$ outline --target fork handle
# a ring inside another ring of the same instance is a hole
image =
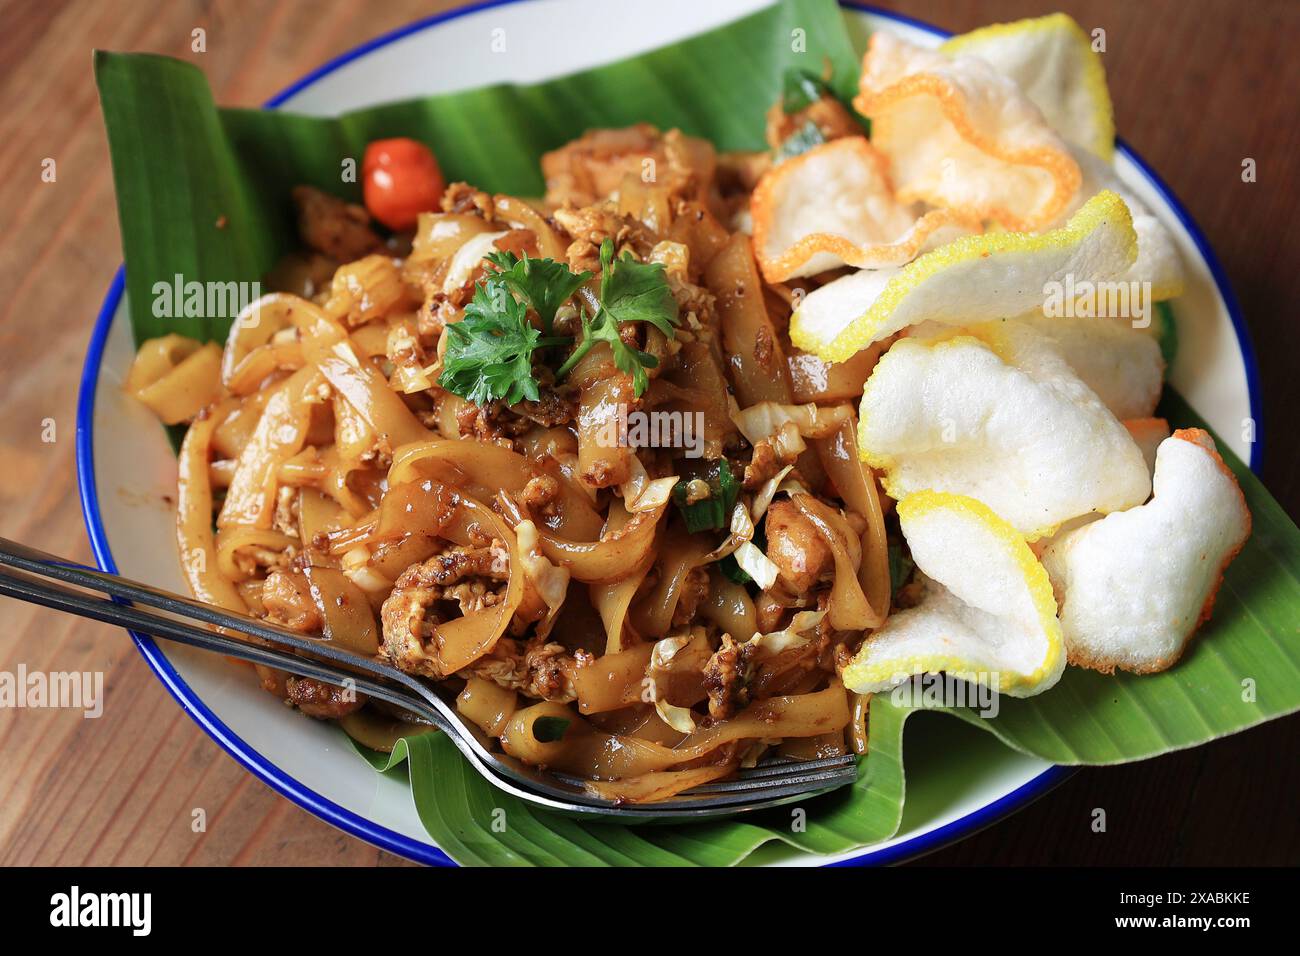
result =
[[[408,710],[414,710],[443,730],[447,730],[445,718],[434,709],[422,706],[401,689],[359,674],[352,674],[338,667],[272,647],[245,641],[147,610],[80,592],[21,571],[8,568],[0,571],[0,594],[52,609],[125,628],[129,630],[214,652],[251,663],[264,665],[336,685],[350,680],[358,691]]]
[[[14,568],[36,578],[50,579],[105,594],[224,629],[234,634],[248,634],[278,646],[326,660],[348,670],[366,674],[378,681],[398,684],[427,704],[436,706],[433,692],[417,678],[373,659],[344,649],[326,640],[309,638],[285,628],[245,615],[237,614],[190,598],[117,575],[88,568],[9,539],[0,538],[0,568]],[[246,660],[244,655],[230,654]]]

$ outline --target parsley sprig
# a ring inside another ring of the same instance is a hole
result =
[[[541,397],[532,369],[532,355],[537,349],[567,343],[566,337],[546,337],[528,321],[526,303],[515,297],[508,282],[490,275],[478,285],[461,321],[449,324],[444,328],[449,340],[444,357],[444,368],[438,380],[440,386],[480,406],[502,398],[510,405],[526,399],[536,401]]]
[[[551,333],[556,312],[592,276],[590,272],[573,273],[565,264],[549,259],[519,258],[509,251],[495,251],[485,258],[499,270],[490,278],[507,287],[537,312],[546,335]]]
[[[658,358],[622,341],[619,335],[619,324],[627,322],[648,322],[670,339],[674,338],[678,309],[667,283],[662,263],[646,264],[638,262],[627,252],[622,259],[615,259],[612,241],[607,238],[601,245],[600,256],[602,272],[598,310],[593,319],[582,315],[582,335],[577,347],[557,372],[557,379],[562,378],[596,345],[603,342],[610,346],[616,367],[633,377],[635,395],[639,397],[649,387],[647,370],[657,366]]]
[[[592,276],[589,272],[574,273],[566,264],[549,259],[522,258],[499,250],[486,256],[493,268],[478,285],[461,321],[447,325],[448,344],[438,385],[478,405],[501,399],[510,404],[539,398],[539,386],[533,374],[533,353],[540,349],[573,343],[573,337],[551,335],[556,314]],[[657,357],[623,342],[618,333],[621,322],[649,322],[671,340],[679,313],[666,279],[663,264],[643,264],[628,255],[616,260],[612,241],[606,238],[600,249],[601,272],[600,291],[593,315],[581,312],[582,333],[573,352],[556,373],[557,380],[563,378],[597,343],[608,343],[617,368],[633,377],[635,395],[641,396],[649,385],[647,370],[658,365]],[[536,328],[528,319],[528,308],[536,312],[543,329]]]

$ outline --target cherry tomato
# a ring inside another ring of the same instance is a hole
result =
[[[366,149],[363,162],[364,196],[365,206],[374,218],[395,232],[415,227],[419,213],[436,210],[445,187],[444,180],[435,156],[426,145],[408,138],[394,138],[371,142]]]

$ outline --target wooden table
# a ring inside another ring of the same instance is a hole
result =
[[[454,4],[439,0],[333,0],[216,0],[164,3],[135,0],[6,0],[0,3],[0,294],[0,534],[78,559],[90,560],[76,493],[74,461],[75,395],[93,315],[121,257],[108,155],[90,68],[91,48],[157,51],[199,62],[223,104],[255,105],[314,66],[372,36]],[[389,864],[403,862],[341,833],[284,800],[244,771],[186,718],[119,631],[5,601],[0,604],[0,670],[104,670],[107,704],[97,721],[63,710],[0,710],[0,864]],[[1294,99],[1300,72],[1291,41],[1300,34],[1300,5],[1290,0],[1088,0],[1056,3],[1107,34],[1107,64],[1121,132],[1169,182],[1213,241],[1252,329],[1266,391],[1265,480],[1294,516],[1300,503],[1300,443],[1288,418],[1300,402],[1291,325],[1300,288],[1294,254],[1300,242],[1300,131]],[[1085,770],[1023,813],[925,861],[931,863],[1280,863],[1300,860],[1294,803],[1300,790],[1300,720],[1292,718],[1205,747],[1124,768]],[[1054,5],[1030,0],[882,0],[883,5],[955,30],[1043,12]],[[1108,833],[1094,835],[1089,825],[1095,807],[1107,810]],[[1258,182],[1241,183],[1241,163],[1248,156],[1257,162]],[[207,52],[191,53],[191,30],[207,30]],[[206,833],[190,831],[195,808],[206,811]],[[42,182],[42,162],[57,162],[57,181]]]

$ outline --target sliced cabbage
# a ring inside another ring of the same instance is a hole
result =
[[[673,490],[679,479],[677,475],[652,480],[637,455],[630,455],[629,478],[618,487],[626,510],[631,514],[652,511],[668,503]]]
[[[755,523],[748,509],[739,501],[734,504],[731,516],[728,535],[719,546],[701,557],[695,563],[696,567],[705,566],[733,554],[744,544],[751,541],[755,532]]]
[[[660,693],[653,676],[657,672],[667,670],[676,654],[693,640],[693,633],[667,637],[657,642],[652,649],[648,670],[648,689],[657,713],[669,726],[681,733],[691,734],[695,729],[694,715],[690,709],[668,703]]]
[[[547,610],[536,626],[536,636],[544,638],[549,634],[567,595],[571,575],[568,569],[558,566],[550,561],[542,551],[540,537],[536,526],[532,520],[527,519],[514,526],[517,555],[527,583],[545,603]]]
[[[768,590],[775,584],[780,569],[755,545],[749,541],[745,541],[735,550],[734,556],[740,568],[749,575],[761,590]]]
[[[761,519],[777,494],[783,490],[793,493],[797,491],[807,491],[797,480],[786,481],[787,477],[794,468],[794,465],[787,465],[764,483],[756,493],[750,507],[751,513],[755,522]]]
[[[793,615],[791,622],[785,629],[764,634],[756,633],[743,645],[750,649],[746,659],[752,663],[757,663],[771,658],[790,648],[802,646],[812,641],[815,637],[807,633],[815,630],[827,613],[824,609],[816,611],[800,611]]]
[[[454,253],[449,263],[442,290],[449,295],[468,284],[475,270],[479,268],[484,258],[495,250],[495,241],[507,235],[507,231],[479,233],[466,240]]]
[[[799,435],[806,438],[822,438],[830,435],[851,416],[852,408],[846,404],[822,406],[812,403],[797,405],[764,401],[734,412],[732,418],[746,440],[753,444],[779,434],[784,426],[793,424]]]

